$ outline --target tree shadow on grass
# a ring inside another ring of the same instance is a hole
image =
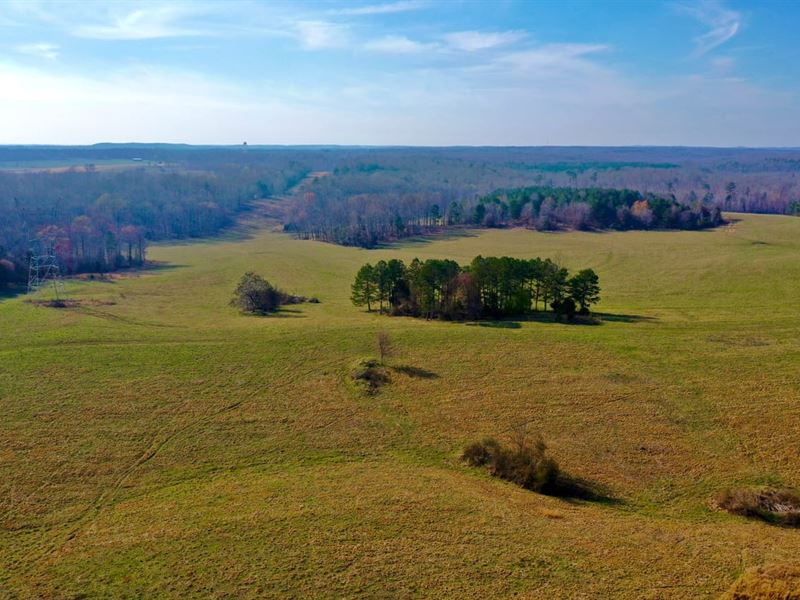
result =
[[[301,310],[284,308],[280,308],[277,312],[268,313],[264,316],[275,318],[306,318],[306,316]]]
[[[585,326],[598,326],[606,322],[634,323],[656,321],[656,318],[645,316],[624,314],[602,313],[592,313],[589,315],[575,315],[571,320],[563,316],[558,316],[552,312],[535,312],[518,318],[520,320],[544,323],[555,323],[568,325]]]
[[[563,472],[560,473],[556,482],[551,489],[547,490],[546,495],[560,498],[568,502],[582,501],[586,501],[609,505],[621,505],[622,501],[612,496],[609,489],[599,483],[583,478],[572,476]]]
[[[280,308],[276,311],[270,312],[265,311],[251,312],[247,312],[241,311],[240,313],[242,316],[259,319],[264,318],[269,319],[282,318],[286,319],[299,318],[306,318],[306,315],[301,311],[296,309]]]
[[[510,320],[489,320],[487,321],[478,321],[465,323],[469,326],[473,326],[506,329],[517,329],[521,328],[521,324],[519,322]]]
[[[435,379],[439,378],[439,375],[431,371],[418,367],[404,365],[402,366],[390,367],[395,371],[414,378],[427,379]]]
[[[571,319],[562,316],[558,316],[552,312],[537,311],[529,314],[513,317],[470,321],[463,323],[469,326],[473,326],[504,329],[519,329],[522,322],[552,323],[581,326],[596,326],[601,325],[605,322],[633,323],[658,321],[655,317],[625,314],[601,313],[593,313],[589,315],[576,315]]]
[[[596,317],[603,321],[614,322],[633,323],[658,321],[658,319],[654,317],[639,315],[605,313],[593,313]]]
[[[0,287],[0,302],[12,299],[18,296],[23,295],[28,291],[24,286],[13,286],[6,288]]]
[[[504,329],[518,329],[522,327],[521,322],[556,323],[571,325],[601,325],[600,320],[592,317],[580,317],[576,316],[572,321],[564,318],[559,319],[555,317],[553,313],[536,312],[531,314],[514,317],[510,317],[506,319],[495,319],[466,322],[465,324],[469,326],[473,326]]]
[[[394,241],[380,243],[373,249],[381,249],[404,248],[430,245],[435,242],[467,238],[477,237],[478,233],[472,229],[448,228],[437,232],[399,239]]]
[[[169,271],[185,267],[188,265],[174,263],[170,263],[159,261],[148,261],[144,265],[137,267],[125,268],[113,271],[103,272],[78,273],[65,277],[65,281],[72,281],[113,284],[122,279],[133,278],[149,274],[156,274],[163,271]]]
[[[131,272],[154,272],[167,271],[186,267],[187,265],[162,261],[148,261],[142,268],[131,270]]]

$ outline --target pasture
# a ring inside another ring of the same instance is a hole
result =
[[[730,214],[731,225],[703,232],[539,233],[526,230],[485,230],[367,250],[293,239],[262,220],[219,239],[150,248],[158,267],[138,274],[68,284],[77,308],[55,309],[33,305],[20,296],[0,302],[0,597],[379,597],[682,598],[717,597],[748,567],[798,560],[800,533],[713,510],[710,498],[727,486],[768,484],[800,486],[800,324],[800,218]],[[601,278],[603,324],[593,326],[516,320],[467,324],[381,316],[350,305],[349,288],[358,266],[384,258],[452,258],[466,265],[476,254],[551,257],[571,268],[592,267]],[[570,500],[538,495],[464,466],[458,458],[464,444],[487,435],[503,437],[520,425],[541,433],[563,470],[602,491],[600,500]],[[319,297],[321,303],[292,306],[270,317],[243,316],[227,304],[239,277],[251,269],[290,293]],[[374,354],[377,331],[388,331],[401,354],[390,360],[391,382],[375,396],[363,396],[346,380],[351,363]]]

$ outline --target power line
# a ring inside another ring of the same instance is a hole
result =
[[[59,301],[65,297],[64,285],[61,276],[58,260],[53,243],[47,243],[40,239],[34,239],[31,244],[28,284],[28,294],[33,293],[48,286],[53,290],[54,300]]]

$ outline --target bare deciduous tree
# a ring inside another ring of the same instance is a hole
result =
[[[383,331],[377,333],[377,346],[381,364],[384,364],[386,359],[395,356],[396,352],[395,346],[391,338],[387,332]]]

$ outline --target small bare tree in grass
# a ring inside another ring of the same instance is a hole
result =
[[[385,360],[396,355],[396,348],[391,338],[387,332],[382,331],[377,333],[377,347],[381,365],[385,364]]]

